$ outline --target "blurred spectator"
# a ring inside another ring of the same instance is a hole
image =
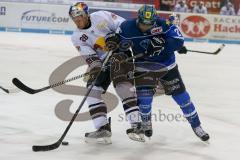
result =
[[[223,15],[235,15],[235,11],[234,7],[231,2],[228,2],[226,5],[221,8],[220,14]]]
[[[237,15],[240,16],[240,3],[239,5],[239,9]]]
[[[165,11],[172,11],[173,7],[174,9],[175,0],[160,0],[160,10]]]
[[[220,6],[221,8],[225,6],[228,2],[231,2],[228,0],[221,0]]]
[[[201,1],[196,4],[198,5],[195,5],[194,9],[193,7],[193,13],[206,14],[207,14],[207,9],[204,5],[204,3],[205,2]]]
[[[176,5],[174,9],[174,12],[188,12],[188,7],[185,0],[180,0]]]

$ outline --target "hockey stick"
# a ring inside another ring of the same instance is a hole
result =
[[[12,83],[21,90],[25,92],[30,94],[34,94],[50,89],[64,84],[68,82],[70,82],[91,74],[95,72],[88,72],[83,74],[82,74],[65,80],[60,82],[58,82],[54,84],[38,89],[33,89],[27,86],[23,83],[17,78],[13,78]],[[138,58],[143,56],[145,54],[138,54],[138,55],[131,57],[130,57],[123,61],[130,61],[130,60]],[[105,66],[105,68],[108,67],[110,66]]]
[[[189,52],[201,53],[208,54],[217,55],[225,46],[225,44],[223,44],[214,52],[207,52],[203,51],[189,50],[187,48],[188,53]]]
[[[68,82],[70,82],[76,80],[85,76],[87,76],[92,73],[95,73],[93,72],[89,72],[82,74],[71,78],[54,84],[38,89],[33,89],[27,86],[23,83],[17,78],[14,78],[11,82],[21,90],[25,92],[30,94],[34,94],[50,89],[64,84]],[[186,50],[189,52],[202,53],[206,54],[217,55],[225,46],[225,44],[223,44],[214,52],[209,52],[193,50]],[[126,60],[127,61],[138,58],[143,56],[143,54],[138,54],[138,55],[131,57]],[[2,89],[7,93],[8,93],[8,90],[4,89],[5,88],[0,87]],[[108,67],[107,65],[106,67]]]
[[[1,86],[0,85],[0,89],[1,89],[6,93],[8,94],[21,92],[21,90],[17,88],[13,88],[7,89]]]
[[[92,89],[96,83],[97,79],[98,78],[96,78],[88,89],[88,90],[83,99],[81,103],[78,108],[74,114],[72,118],[62,135],[58,141],[52,144],[48,145],[40,146],[36,145],[32,146],[32,150],[36,152],[41,151],[48,151],[56,149],[60,146],[63,140],[68,132],[74,121],[80,111],[80,110],[85,102]],[[101,68],[101,69],[100,73],[99,71],[96,77],[98,77],[100,75],[101,71],[103,71],[105,68],[105,66],[109,59],[112,53],[112,51],[110,51],[104,61]]]
[[[1,89],[5,92],[9,94],[11,92],[9,90],[4,88],[1,86],[0,85],[0,89]]]

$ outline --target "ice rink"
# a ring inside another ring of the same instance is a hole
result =
[[[123,110],[120,102],[116,109],[109,113],[112,118],[113,144],[109,145],[91,144],[84,142],[84,133],[94,129],[91,121],[79,122],[74,123],[65,139],[70,143],[69,146],[61,146],[57,150],[36,153],[31,150],[32,145],[48,144],[57,141],[68,124],[69,123],[58,118],[55,113],[56,104],[65,99],[74,100],[70,110],[73,114],[81,101],[82,96],[64,94],[51,90],[46,91],[38,94],[32,95],[22,92],[11,94],[7,94],[0,90],[0,160],[7,160],[104,160],[108,159],[125,160],[164,160],[168,159],[189,160],[231,160],[239,158],[240,128],[240,87],[239,83],[240,75],[240,45],[226,45],[222,52],[217,56],[189,52],[187,55],[177,55],[177,59],[182,76],[186,86],[191,95],[201,119],[203,128],[211,135],[210,144],[203,143],[195,136],[188,123],[182,119],[181,121],[173,120],[171,115],[177,115],[181,114],[181,110],[173,101],[171,97],[163,96],[155,97],[153,105],[153,113],[156,114],[157,120],[153,121],[154,132],[152,138],[145,143],[138,143],[129,140],[125,132],[129,125],[127,122],[122,120]],[[17,77],[30,86],[34,88],[40,88],[49,84],[49,77],[54,70],[62,64],[72,58],[78,55],[70,40],[70,36],[41,34],[0,32],[0,86],[12,89],[16,88],[11,82],[12,78]],[[220,44],[196,43],[185,43],[189,49],[208,51],[213,51],[218,48]],[[85,73],[85,67],[80,67],[70,74],[69,77],[80,74]],[[77,87],[86,85],[82,79],[69,83]],[[169,117],[164,120],[160,119],[159,112]],[[109,87],[109,92],[115,94],[113,87]],[[87,106],[84,104],[83,111],[87,111]]]

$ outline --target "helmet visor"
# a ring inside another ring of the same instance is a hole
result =
[[[77,10],[73,10],[72,12],[71,10],[70,16],[73,18],[75,18],[79,16],[82,16],[86,15],[85,11]]]
[[[147,25],[151,26],[155,24],[155,21],[154,20],[144,19],[140,18],[139,21],[139,23],[146,25]]]

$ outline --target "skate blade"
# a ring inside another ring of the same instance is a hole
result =
[[[133,133],[129,133],[127,134],[130,139],[134,141],[143,142],[145,142],[144,134],[137,134]]]
[[[108,144],[112,144],[111,137],[97,138],[89,138],[85,137],[85,142],[88,143],[94,143],[108,145]]]

